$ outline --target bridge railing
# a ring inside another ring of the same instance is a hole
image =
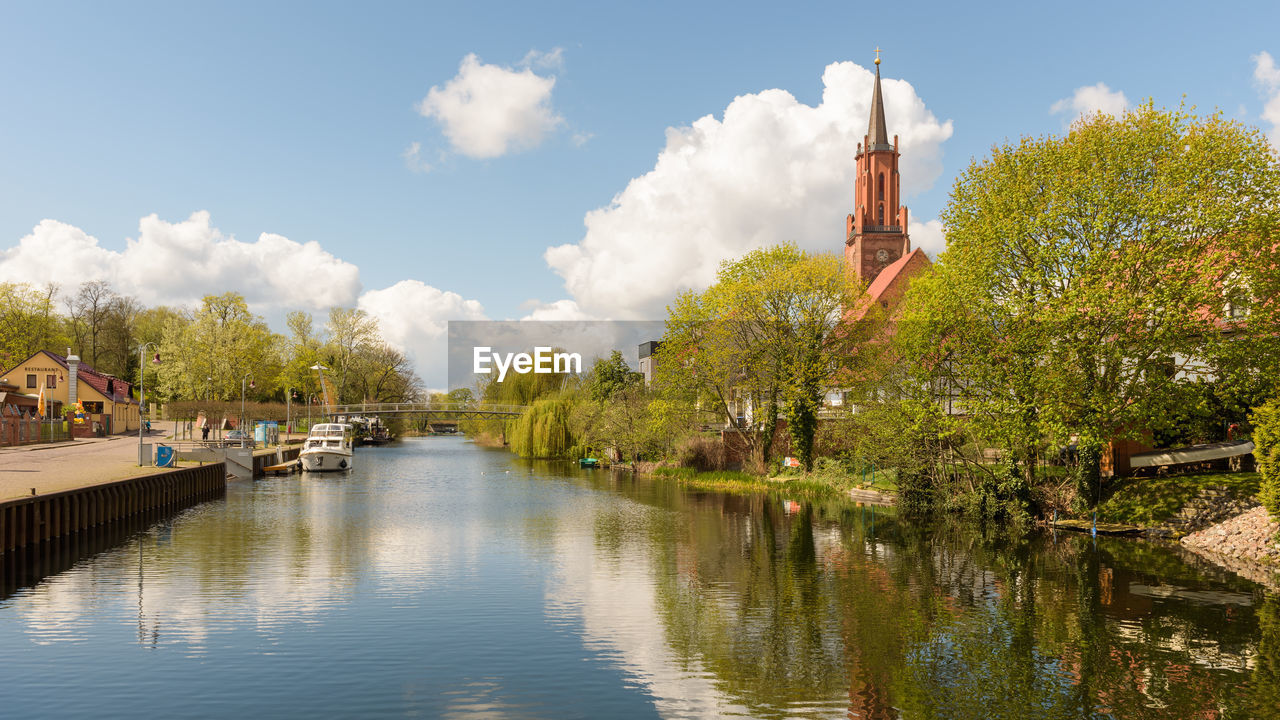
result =
[[[405,403],[365,403],[331,406],[325,410],[325,414],[333,416],[340,415],[407,414],[443,414],[502,415],[519,416],[527,406],[519,405],[503,405],[474,403],[407,402]]]

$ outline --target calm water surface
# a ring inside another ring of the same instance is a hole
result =
[[[231,484],[226,497],[167,520],[34,585],[9,590],[0,602],[0,717],[567,717],[1150,718],[1280,717],[1280,600],[1252,584],[1150,543],[1069,536],[1012,539],[948,523],[925,528],[898,522],[887,509],[692,492],[666,483],[554,465],[532,464],[455,439],[426,438],[358,451],[358,470],[346,476],[296,476]]]

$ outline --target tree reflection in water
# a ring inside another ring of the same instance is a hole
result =
[[[680,510],[677,516],[653,514],[650,527],[611,527],[609,533],[643,533],[657,562],[656,584],[662,624],[673,652],[689,666],[711,671],[720,692],[758,717],[830,716],[836,713],[854,718],[1037,718],[1274,717],[1280,692],[1280,601],[1254,584],[1188,561],[1176,548],[1141,541],[1065,536],[1014,537],[943,518],[934,524],[900,521],[891,509],[688,492],[658,482],[614,482],[614,489],[638,501]]]

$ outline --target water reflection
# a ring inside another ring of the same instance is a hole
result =
[[[111,702],[121,714],[434,716],[439,717],[832,717],[879,718],[1272,717],[1280,699],[1280,602],[1254,585],[1180,554],[1175,547],[1078,536],[1011,537],[945,521],[933,526],[901,521],[889,508],[688,491],[666,482],[515,459],[453,440],[432,439],[364,452],[359,471],[341,477],[278,478],[234,485],[225,498],[147,527],[82,561],[55,547],[31,556],[62,572],[37,583],[7,560],[0,604],[0,675],[17,694],[6,706],[21,714],[85,715]]]
[[[612,490],[643,505],[673,509],[675,514],[633,513],[597,521],[595,571],[565,578],[564,597],[602,597],[600,608],[582,610],[603,642],[612,642],[657,695],[678,698],[677,707],[741,713],[755,717],[838,716],[866,718],[927,717],[1266,717],[1276,711],[1275,598],[1245,581],[1186,563],[1175,549],[1129,540],[1092,540],[1083,536],[1013,538],[949,523],[927,528],[898,522],[891,510],[804,504],[799,512],[784,498],[745,498],[675,491],[664,485],[610,478]],[[639,578],[626,584],[614,565],[624,557],[649,559]],[[656,597],[651,608],[632,599],[623,607],[613,597],[637,597],[647,584]],[[618,588],[608,594],[589,590],[603,572]]]

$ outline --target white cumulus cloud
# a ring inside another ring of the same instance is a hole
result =
[[[359,299],[357,306],[378,320],[380,331],[386,341],[404,352],[414,364],[417,371],[429,388],[446,388],[448,320],[486,320],[482,305],[478,301],[466,299],[454,292],[441,290],[416,280],[403,280],[383,289],[366,291]]]
[[[433,86],[418,106],[419,113],[438,122],[454,151],[473,158],[490,158],[535,147],[564,120],[552,109],[551,96],[557,78],[536,74],[532,68],[555,69],[563,62],[558,48],[550,53],[530,52],[518,68],[485,64],[473,53],[463,58],[457,75],[442,86]]]
[[[70,291],[87,280],[107,280],[117,292],[135,296],[145,304],[194,305],[204,295],[238,291],[256,308],[304,308],[313,310],[353,303],[361,290],[357,267],[332,255],[315,242],[299,243],[273,233],[261,233],[255,242],[243,242],[224,235],[211,225],[209,212],[198,211],[182,222],[170,223],[153,214],[140,219],[138,238],[127,239],[123,252],[101,247],[97,238],[72,225],[48,219],[42,221],[14,247],[0,251],[0,279],[38,284],[55,283]]]
[[[926,254],[935,259],[947,247],[942,222],[936,219],[932,219],[925,222],[919,222],[915,220],[909,220],[908,231],[913,247],[922,248]]]
[[[536,300],[532,300],[525,303],[523,308],[528,312],[521,320],[526,321],[570,321],[593,320],[598,319],[582,311],[572,299],[562,299],[548,303],[544,303]]]
[[[854,156],[867,131],[874,73],[852,62],[831,63],[824,71],[822,102],[815,107],[804,104],[782,89],[773,89],[734,98],[719,120],[709,114],[684,127],[667,129],[666,142],[651,171],[630,181],[608,206],[586,213],[586,233],[580,242],[548,248],[544,259],[562,278],[578,309],[586,314],[617,319],[663,317],[663,308],[680,289],[707,287],[722,261],[764,246],[791,241],[808,250],[843,252],[845,215],[853,210]],[[882,80],[889,131],[900,136],[902,190],[905,197],[929,188],[941,173],[941,144],[952,135],[952,124],[938,121],[907,81]]]
[[[1128,107],[1128,101],[1123,91],[1112,91],[1103,81],[1094,85],[1077,88],[1071,97],[1060,99],[1050,107],[1050,114],[1068,114],[1066,125],[1081,117],[1094,114],[1099,112],[1119,117]]]
[[[1272,144],[1276,149],[1280,150],[1280,71],[1271,55],[1264,51],[1252,57],[1255,63],[1254,78],[1263,95],[1265,103],[1261,118],[1272,124],[1268,136]]]

